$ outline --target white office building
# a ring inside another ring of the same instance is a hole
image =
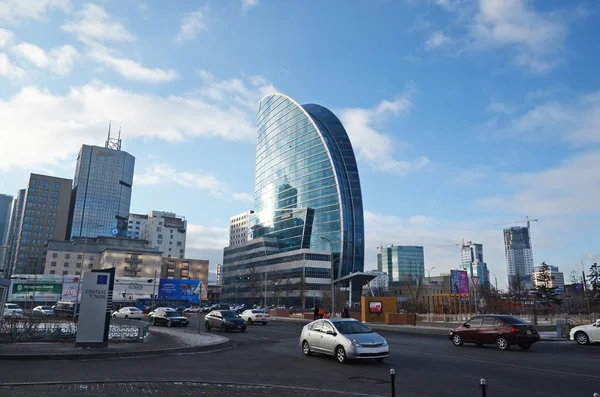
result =
[[[532,276],[534,263],[530,235],[530,231],[528,227],[512,227],[504,229],[505,250],[509,287],[516,280],[518,275],[522,284],[527,286],[533,286],[533,281]]]
[[[375,271],[369,271],[364,273],[375,275],[375,278],[369,282],[369,286],[372,292],[376,295],[380,295],[385,292],[389,292],[389,280],[387,272]]]
[[[130,238],[146,240],[148,246],[162,252],[162,257],[185,258],[185,254],[187,230],[187,221],[182,217],[170,212],[156,211],[151,211],[146,215],[130,214],[128,228],[128,234]],[[132,234],[129,234],[130,229]]]
[[[558,266],[548,266],[549,274],[550,272],[551,279],[547,287],[552,288],[556,288],[556,293],[563,293],[565,289],[564,275],[563,272],[560,272]],[[533,282],[535,287],[541,283],[538,280],[538,276],[540,273],[543,265],[535,265],[533,273]]]
[[[242,244],[247,242],[249,238],[248,234],[249,232],[248,227],[249,223],[250,215],[254,214],[254,210],[249,210],[242,213],[236,215],[230,218],[229,247]]]

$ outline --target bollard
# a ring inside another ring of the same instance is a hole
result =
[[[390,369],[391,385],[392,397],[395,397],[395,371],[394,369]]]
[[[598,393],[594,393],[593,397],[600,397],[600,394]]]
[[[487,383],[485,379],[483,377],[480,381],[480,385],[482,393],[482,397],[487,397]]]

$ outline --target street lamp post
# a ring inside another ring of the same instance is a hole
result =
[[[495,288],[497,292],[498,290],[497,278],[496,274],[488,270],[489,273],[493,275],[494,275],[495,281]]]

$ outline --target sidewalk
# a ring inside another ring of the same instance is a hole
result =
[[[145,343],[110,343],[106,349],[87,349],[75,348],[72,341],[67,343],[53,342],[32,342],[10,343],[0,343],[0,360],[50,360],[99,359],[118,357],[131,357],[206,351],[217,350],[230,347],[230,340],[221,336],[203,333],[197,334],[180,332],[175,329],[152,327],[149,335]]]
[[[96,397],[117,397],[151,395],[155,397],[169,397],[173,396],[190,397],[202,396],[221,397],[238,397],[242,395],[246,397],[271,397],[279,395],[289,397],[303,397],[309,395],[317,395],[321,397],[339,397],[343,396],[378,397],[374,395],[335,391],[268,385],[255,385],[231,383],[227,384],[217,383],[181,382],[114,382],[110,383],[84,383],[62,384],[5,385],[0,385],[0,397],[28,397],[32,396],[57,397],[73,396]]]
[[[366,323],[367,326],[374,330],[391,331],[406,333],[423,334],[430,335],[447,336],[451,328],[447,328],[428,326],[423,326],[415,325],[417,326],[403,325],[389,325],[381,323]],[[552,331],[553,332],[539,332],[541,341],[568,341],[568,338],[561,338],[557,337],[557,333]],[[308,323],[313,320],[310,320],[299,318],[276,317],[276,320]]]

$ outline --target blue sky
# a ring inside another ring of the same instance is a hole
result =
[[[14,194],[25,185],[30,171],[72,178],[77,151],[82,143],[103,145],[109,121],[122,130],[123,148],[137,157],[132,212],[167,210],[186,216],[189,222],[188,256],[210,259],[213,266],[221,262],[230,216],[253,207],[255,117],[257,102],[264,94],[280,91],[303,103],[316,102],[333,110],[344,122],[358,157],[365,207],[367,247],[366,268],[375,268],[377,247],[382,244],[424,245],[426,265],[435,274],[455,268],[460,260],[459,247],[437,247],[465,239],[484,244],[484,257],[501,286],[507,284],[501,224],[531,216],[540,220],[532,226],[535,261],[558,265],[566,274],[599,257],[600,145],[600,56],[594,50],[600,27],[597,2],[549,0],[426,0],[318,1],[238,0],[165,2],[139,1],[4,0],[0,5],[0,193]]]

